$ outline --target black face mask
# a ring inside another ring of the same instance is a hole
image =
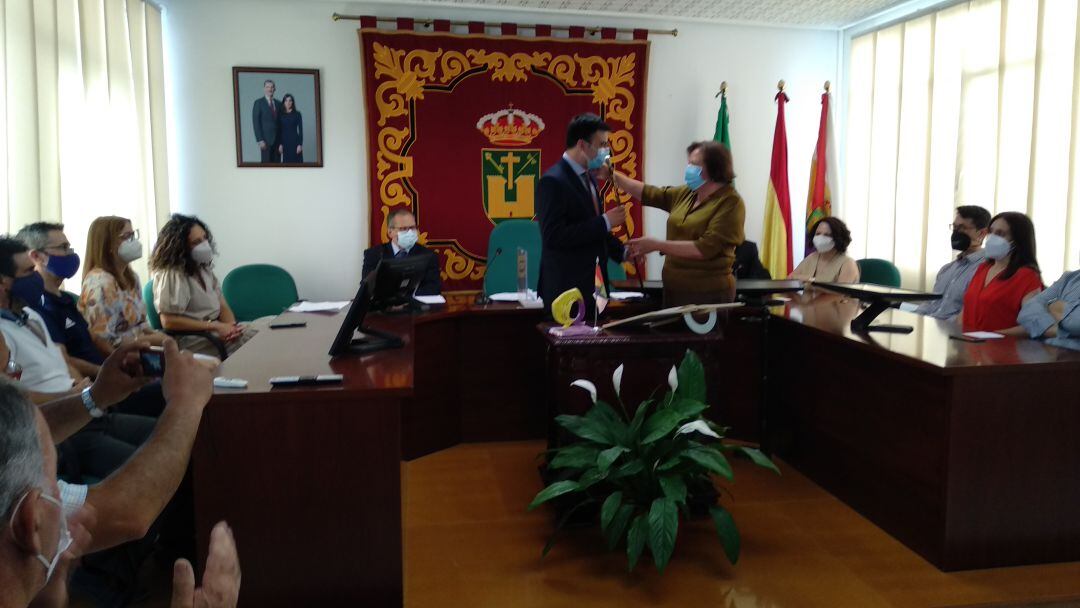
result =
[[[970,236],[963,232],[955,229],[951,236],[951,245],[953,250],[962,252],[967,250],[971,245],[971,240]]]

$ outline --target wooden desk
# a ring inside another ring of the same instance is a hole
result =
[[[401,606],[402,594],[400,462],[464,442],[543,438],[546,427],[543,400],[543,344],[535,329],[544,312],[511,304],[475,305],[473,296],[448,297],[448,304],[419,315],[369,315],[366,325],[404,337],[404,348],[332,359],[326,354],[344,315],[288,314],[284,318],[306,321],[307,327],[262,331],[222,365],[218,375],[249,380],[247,390],[217,389],[205,416],[192,454],[199,556],[205,556],[211,527],[222,518],[229,521],[236,533],[244,567],[243,606]],[[338,386],[271,389],[268,381],[272,376],[342,373],[346,381]],[[637,314],[642,304],[613,307],[617,314]]]
[[[975,344],[948,339],[957,330],[947,323],[895,310],[882,315],[881,321],[908,324],[916,328],[910,335],[853,335],[848,324],[858,312],[858,303],[833,295],[826,295],[778,309],[770,328],[770,415],[775,433],[774,444],[786,460],[941,569],[954,570],[1080,559],[1080,425],[1080,354],[1028,340],[1004,339]]]

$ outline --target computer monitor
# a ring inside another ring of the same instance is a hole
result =
[[[900,303],[907,302],[925,301],[941,299],[942,294],[929,293],[866,283],[845,284],[839,283],[824,283],[820,282],[813,285],[841,294],[856,298],[868,304],[867,309],[852,321],[850,325],[852,332],[863,333],[872,331],[894,333],[911,333],[914,328],[909,325],[887,324],[871,325],[872,321],[883,312]]]
[[[377,272],[373,271],[363,279],[334,340],[328,353],[334,357],[346,354],[364,354],[380,350],[403,347],[404,341],[398,336],[364,327],[363,323],[367,313],[371,307]],[[361,336],[356,336],[358,331]]]
[[[401,258],[384,257],[373,272],[374,276],[373,289],[371,296],[371,310],[379,310],[402,305],[411,305],[414,300],[414,296],[422,281],[430,262],[426,255],[415,255]]]

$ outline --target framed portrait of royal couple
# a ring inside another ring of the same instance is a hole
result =
[[[321,121],[320,77],[318,69],[265,68],[261,67],[233,67],[234,103],[237,167],[323,167]]]

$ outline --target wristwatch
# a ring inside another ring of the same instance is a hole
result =
[[[89,415],[93,418],[99,418],[105,415],[105,410],[100,409],[94,401],[91,392],[91,388],[87,386],[81,393],[81,397],[84,405]]]

